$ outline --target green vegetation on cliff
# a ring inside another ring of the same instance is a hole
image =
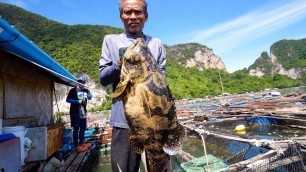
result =
[[[196,51],[200,49],[204,49],[209,48],[205,46],[197,43],[188,43],[186,44],[180,44],[172,46],[165,46],[165,48],[167,51],[167,60],[174,61],[182,65],[185,65],[187,60],[187,59],[191,58],[195,58],[194,57],[195,50]]]
[[[267,52],[262,52],[261,56],[249,67],[249,71],[250,69],[254,69],[258,68],[262,70],[262,72],[263,72],[267,75],[271,75],[272,71],[273,65]]]
[[[288,69],[302,67],[306,67],[306,39],[302,39],[300,40],[283,40],[275,42],[271,47],[271,53],[273,53],[278,59],[281,64],[282,64],[284,68],[288,70]]]
[[[235,93],[243,93],[253,91],[258,91],[263,90],[266,88],[283,88],[299,86],[301,84],[299,80],[295,80],[289,77],[277,74],[278,75],[260,77],[254,76],[250,76],[247,69],[239,70],[233,73],[229,73],[222,70],[210,69],[205,70],[201,71],[195,68],[185,68],[172,61],[167,63],[167,80],[173,95],[176,99],[191,98],[203,97],[206,95],[213,95],[211,96],[220,95],[222,91],[221,85],[223,85],[224,92]]]

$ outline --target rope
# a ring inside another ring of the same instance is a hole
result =
[[[202,131],[204,130],[200,130],[196,129],[195,131],[199,133],[202,139],[204,152],[205,157],[206,161],[206,166],[208,169],[209,164],[207,155],[206,146],[205,142],[204,137],[201,131]]]
[[[199,136],[201,136],[203,144],[204,152],[206,160],[206,165],[208,168],[209,164],[207,156],[206,147],[206,146],[204,138],[202,134]]]

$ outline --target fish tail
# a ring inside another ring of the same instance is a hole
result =
[[[145,152],[146,159],[147,169],[148,172],[167,171],[172,171],[171,163],[169,155],[168,155],[162,150],[158,151],[153,149],[146,149]]]

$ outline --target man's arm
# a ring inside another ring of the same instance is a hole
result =
[[[70,90],[66,99],[66,102],[73,104],[81,104],[82,102],[82,100],[76,99],[73,98],[73,93],[75,90],[75,88],[74,88]]]
[[[157,62],[160,69],[163,74],[166,75],[166,70],[165,68],[166,64],[166,60],[165,51],[163,45],[161,44],[159,48],[159,55],[158,60]]]
[[[66,102],[74,104],[82,104],[82,100],[70,99],[68,99],[67,97]]]
[[[107,36],[105,36],[102,46],[102,51],[99,63],[99,73],[100,83],[104,86],[106,86],[114,82],[120,75],[120,68],[117,64],[117,63],[112,61],[111,54],[109,48],[109,44],[110,38]]]

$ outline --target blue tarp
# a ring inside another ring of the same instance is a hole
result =
[[[6,133],[8,134],[0,134],[0,142],[3,142],[10,139],[15,137],[15,135],[11,133]]]
[[[62,81],[64,84],[73,86],[77,85],[76,78],[47,54],[33,43],[33,42],[28,39],[16,29],[0,17],[0,48],[1,48],[15,55],[20,58],[29,62],[41,68],[49,73],[53,76]]]

